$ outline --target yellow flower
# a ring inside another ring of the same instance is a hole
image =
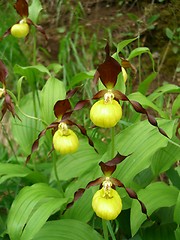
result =
[[[120,105],[117,101],[113,99],[114,97],[112,93],[109,92],[104,95],[104,99],[102,99],[96,102],[92,107],[90,111],[90,118],[93,123],[97,126],[105,128],[109,128],[114,127],[121,118],[122,116],[122,109]]]
[[[99,190],[97,191],[93,197],[92,203],[92,207],[98,217],[99,217],[106,220],[113,220],[117,218],[117,217],[120,213],[122,209],[122,202],[120,197],[117,191],[111,188],[112,183],[108,180],[103,182],[103,187]]]
[[[59,128],[55,133],[53,137],[53,145],[55,150],[60,153],[63,154],[73,153],[76,152],[79,146],[79,141],[76,134],[72,131],[73,130],[68,129],[67,125],[64,123],[60,123]]]

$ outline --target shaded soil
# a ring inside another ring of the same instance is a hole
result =
[[[70,31],[74,31],[77,26],[82,29],[86,37],[86,42],[83,42],[83,39],[80,40],[80,47],[84,44],[87,49],[88,47],[88,37],[90,41],[93,34],[96,34],[97,39],[100,43],[101,49],[105,41],[103,39],[108,39],[111,45],[112,51],[115,51],[115,47],[112,43],[118,43],[123,40],[135,37],[140,33],[140,46],[146,46],[151,50],[159,73],[158,81],[154,84],[153,88],[165,82],[171,82],[180,85],[179,65],[180,57],[180,42],[180,32],[177,31],[180,21],[180,1],[164,1],[161,3],[158,1],[132,1],[98,0],[74,1],[70,0],[58,5],[52,2],[43,0],[44,11],[47,15],[43,23],[49,37],[47,48],[50,54],[49,61],[58,61],[59,45],[61,38],[67,35]],[[143,77],[147,76],[152,70],[151,62],[148,56],[144,55],[142,57],[142,71]],[[171,40],[167,37],[166,30],[168,28],[174,32],[174,36]],[[130,51],[137,46],[137,41],[133,44],[126,51]],[[101,61],[102,55],[100,54],[95,61],[94,65]],[[138,62],[136,58],[133,63],[138,69]]]

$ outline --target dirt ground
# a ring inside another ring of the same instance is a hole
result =
[[[47,47],[51,55],[52,60],[57,60],[59,49],[59,42],[64,35],[71,29],[73,23],[72,20],[72,16],[78,20],[78,24],[84,28],[86,36],[90,36],[95,33],[100,41],[106,39],[110,36],[113,42],[117,43],[123,40],[134,37],[140,34],[140,46],[145,46],[149,48],[152,53],[159,72],[159,79],[160,83],[168,82],[180,85],[180,36],[180,29],[178,30],[180,22],[180,1],[144,1],[146,0],[137,1],[99,0],[95,0],[75,1],[71,0],[67,1],[58,1],[62,3],[57,6],[57,1],[49,1],[43,0],[44,10],[49,17],[45,20],[47,21],[43,23],[45,28],[47,27],[47,34],[50,36]],[[142,69],[146,72],[150,68],[151,68],[148,56],[142,56]],[[167,27],[175,33],[173,39],[168,39],[166,32]],[[66,29],[59,34],[55,29]]]

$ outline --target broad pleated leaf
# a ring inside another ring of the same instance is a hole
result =
[[[139,84],[138,91],[142,93],[142,94],[146,94],[147,91],[149,87],[152,82],[156,77],[157,76],[157,72],[153,72],[149,75],[148,76],[148,77]]]
[[[168,145],[164,148],[159,149],[152,157],[152,161],[151,168],[153,172],[156,176],[160,173],[167,171],[175,162],[179,160],[180,154],[180,148],[175,145],[168,143]]]
[[[154,66],[154,60],[150,51],[149,48],[145,47],[137,47],[139,48],[135,48],[134,51],[133,49],[129,55],[128,60],[132,59],[133,58],[141,55],[145,53],[149,53],[148,54],[150,58],[152,63],[153,71],[155,71]]]
[[[27,155],[28,155],[31,149],[31,146],[35,139],[37,138],[38,134],[43,127],[42,123],[38,119],[34,119],[34,117],[36,118],[40,117],[40,113],[38,104],[37,97],[35,97],[35,103],[37,112],[37,116],[35,116],[35,113],[33,101],[33,94],[29,93],[21,99],[20,107],[21,109],[26,115],[22,114],[18,109],[16,109],[16,113],[17,113],[21,120],[21,121],[17,119],[12,119],[12,129],[13,135],[17,142],[20,146],[23,152]]]
[[[148,240],[176,240],[174,230],[175,230],[175,226],[176,225],[168,223],[170,224],[165,224],[159,225],[154,224],[154,226],[147,228],[143,229],[142,232],[143,239]]]
[[[0,184],[1,184],[8,179],[15,177],[25,177],[30,174],[32,173],[32,171],[26,167],[21,165],[6,163],[0,163]]]
[[[23,67],[19,65],[16,64],[14,67],[14,72],[20,75],[25,77],[32,88],[35,88],[35,83],[39,81],[40,77],[42,74],[46,74],[50,76],[50,73],[48,69],[44,66],[40,64],[38,65]]]
[[[150,216],[153,212],[162,207],[170,207],[176,204],[179,191],[178,190],[178,189],[172,186],[169,186],[162,182],[151,183],[146,189],[141,190],[138,192],[138,196],[145,205],[146,206],[148,215]],[[131,229],[132,235],[135,235],[141,225],[146,219],[145,214],[144,216],[141,212],[140,207],[137,201],[133,201],[132,203],[131,212]]]
[[[164,147],[168,144],[168,139],[159,133],[156,127],[151,126],[147,121],[142,121],[127,128],[123,131],[118,134],[115,138],[115,150],[116,150],[123,155],[128,156],[126,155],[132,154],[125,159],[122,163],[118,165],[114,175],[127,186],[139,172],[149,167],[151,163],[153,154],[160,148]],[[165,130],[170,137],[172,136],[173,127],[174,125],[174,121],[168,120],[159,120],[158,122],[161,128]]]
[[[60,193],[55,189],[52,188],[45,184],[38,183],[31,186],[23,188],[19,193],[15,199],[10,209],[7,222],[7,227],[8,233],[11,239],[12,240],[28,240],[32,239],[34,235],[38,232],[50,216],[52,214],[59,210],[67,201],[67,199],[62,197]]]
[[[98,165],[101,155],[97,154],[93,148],[89,145],[86,139],[80,141],[80,145],[78,151],[72,154],[67,155],[63,157],[61,156],[59,160],[57,162],[57,169],[58,175],[60,180],[67,180],[81,176],[84,173],[91,170],[95,166],[99,167]],[[51,182],[53,179],[54,181],[54,172],[52,172]]]
[[[32,3],[29,7],[29,18],[35,23],[37,23],[38,17],[41,10],[43,9],[40,1],[38,0],[34,1],[32,1]]]
[[[54,111],[53,113],[54,104],[59,100],[61,100],[65,98],[66,94],[65,88],[63,82],[53,77],[52,77],[48,79],[45,85],[42,90],[41,97],[41,114],[42,118],[46,121],[47,124],[49,124],[55,120]]]
[[[180,93],[180,87],[176,85],[170,84],[166,84],[156,89],[153,93],[148,96],[149,100],[153,101],[162,95],[166,93]]]
[[[134,100],[140,103],[143,107],[147,108],[149,107],[157,111],[161,117],[166,118],[167,116],[168,115],[164,112],[151,101],[145,96],[139,92],[136,92],[131,94],[127,97],[131,100]]]
[[[177,201],[174,211],[174,221],[178,224],[180,224],[180,192],[177,199]]]
[[[92,192],[93,189],[89,189],[85,191],[81,198],[76,201],[73,206],[66,210],[66,211],[62,217],[66,219],[76,219],[85,222],[89,222],[92,217],[94,213],[93,209],[92,208],[92,203],[93,193],[94,191]]]
[[[32,240],[80,240],[103,240],[102,236],[98,233],[91,227],[88,224],[81,222],[77,220],[69,219],[63,219],[63,220],[47,222],[44,226],[39,232]]]

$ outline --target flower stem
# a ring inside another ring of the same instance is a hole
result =
[[[102,219],[102,223],[104,238],[106,240],[108,240],[108,235],[107,222],[106,220]]]
[[[57,161],[54,153],[53,156],[53,164],[55,177],[57,181],[58,185],[60,185],[60,182],[57,169]]]
[[[116,238],[113,231],[110,221],[107,221],[107,226],[112,239],[112,240],[116,240]]]
[[[111,160],[114,156],[115,146],[114,140],[115,134],[115,127],[111,128]]]

